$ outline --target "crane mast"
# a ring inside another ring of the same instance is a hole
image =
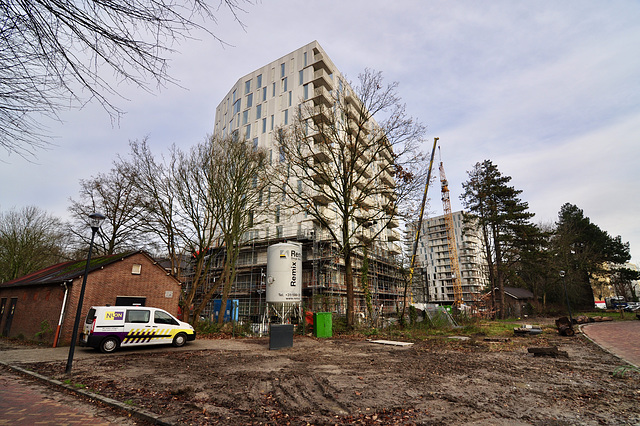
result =
[[[460,308],[463,302],[462,295],[462,290],[460,276],[460,269],[458,259],[455,237],[453,218],[451,209],[449,189],[442,160],[439,167],[444,216],[446,229],[451,269],[451,275],[454,293],[454,305],[456,308]]]

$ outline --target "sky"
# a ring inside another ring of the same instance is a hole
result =
[[[398,93],[406,104],[407,113],[427,126],[424,151],[429,153],[434,136],[439,138],[454,212],[462,208],[459,198],[468,171],[487,158],[493,162],[527,201],[535,223],[554,223],[563,203],[575,204],[600,228],[630,244],[634,263],[640,263],[640,140],[640,1],[521,1],[339,0],[260,0],[244,5],[240,26],[227,11],[218,12],[218,22],[207,27],[229,45],[222,45],[205,33],[193,33],[194,38],[173,46],[169,72],[180,83],[150,93],[126,84],[116,86],[124,98],[113,100],[127,113],[115,124],[98,104],[89,103],[82,108],[59,112],[63,122],[44,121],[55,143],[29,160],[0,151],[0,211],[34,205],[66,220],[71,198],[78,199],[79,181],[109,171],[116,156],[129,154],[129,141],[147,138],[155,154],[167,153],[171,144],[187,150],[213,132],[216,105],[240,77],[316,39],[340,71],[353,82],[366,67],[383,73],[386,82],[399,82]],[[440,215],[439,184],[430,189],[433,213]]]

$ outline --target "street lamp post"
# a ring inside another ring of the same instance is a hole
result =
[[[562,277],[567,307],[569,316],[570,324],[573,325],[572,318],[571,310],[570,306],[568,293],[566,281],[566,275],[565,271],[560,271],[560,276]]]
[[[71,372],[74,353],[82,310],[83,301],[89,269],[95,234],[96,234],[105,218],[105,216],[99,213],[93,213],[89,215],[89,222],[92,232],[88,255],[82,282],[81,291],[79,296],[77,309],[72,336],[65,373],[69,374]]]

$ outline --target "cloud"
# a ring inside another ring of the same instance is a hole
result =
[[[575,203],[600,227],[631,242],[635,261],[640,260],[640,232],[632,215],[639,210],[637,161],[640,129],[640,60],[634,49],[640,42],[640,4],[635,1],[602,2],[585,0],[560,2],[466,1],[422,1],[334,0],[299,2],[291,0],[269,0],[246,6],[239,18],[247,25],[243,28],[222,10],[218,25],[208,28],[232,45],[224,47],[199,31],[175,47],[180,53],[170,57],[171,73],[183,87],[166,87],[154,95],[129,87],[121,87],[129,101],[121,105],[127,112],[115,128],[100,106],[90,104],[82,110],[62,113],[65,125],[52,124],[58,146],[41,154],[36,166],[13,157],[0,166],[0,208],[34,204],[63,215],[69,197],[77,197],[78,181],[108,170],[118,154],[127,154],[129,140],[147,136],[154,152],[164,152],[173,142],[185,150],[213,130],[215,108],[238,78],[311,41],[317,39],[340,70],[353,80],[366,67],[382,71],[388,81],[398,81],[400,94],[407,104],[407,112],[429,126],[424,150],[429,151],[433,136],[441,137],[442,157],[450,184],[453,210],[461,208],[458,198],[466,173],[476,162],[491,158],[522,192],[538,220],[554,220],[562,203]],[[437,185],[429,191],[435,201],[439,189]]]

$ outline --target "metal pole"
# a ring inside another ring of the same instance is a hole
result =
[[[68,375],[71,372],[73,359],[76,343],[80,319],[82,312],[83,301],[91,257],[95,234],[98,230],[98,227],[92,227],[92,233],[90,245],[86,264],[78,304],[74,325],[69,353],[65,371]]]
[[[572,315],[570,306],[568,294],[566,282],[566,275],[565,271],[560,271],[563,281],[564,289],[566,300],[569,316],[570,323],[572,328],[573,324]]]

